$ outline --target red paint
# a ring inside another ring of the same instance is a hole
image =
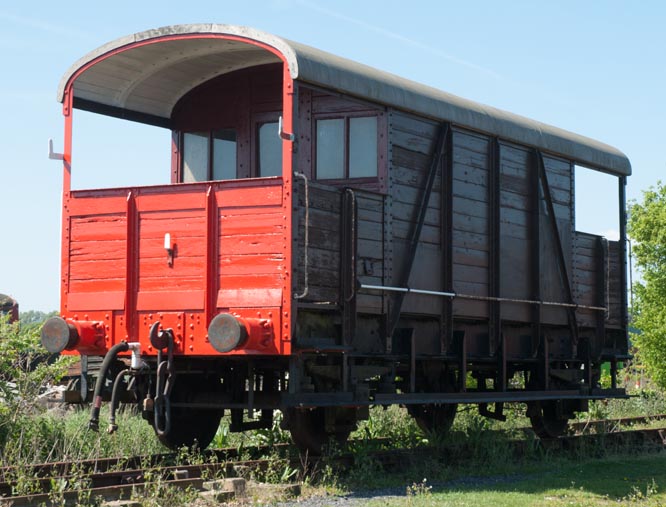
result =
[[[205,340],[207,326],[213,316],[223,310],[253,319],[259,313],[272,313],[269,341],[264,327],[254,340],[249,340],[245,351],[231,353],[284,353],[283,338],[277,335],[284,310],[282,292],[291,264],[286,252],[289,242],[284,223],[284,191],[281,178],[273,178],[129,189],[72,192],[66,214],[70,225],[67,274],[67,300],[63,313],[78,326],[84,312],[89,319],[102,321],[101,313],[111,312],[124,315],[124,323],[107,332],[108,342],[86,341],[85,352],[100,350],[126,339],[148,343],[148,329],[153,322],[164,319],[165,313],[190,315],[191,322],[182,327],[178,340],[194,347],[181,350],[185,354],[218,354]],[[173,264],[169,265],[163,238],[169,233],[174,250]],[[162,325],[178,330],[178,321]]]
[[[158,320],[162,327],[174,329],[176,354],[189,355],[220,355],[207,341],[207,327],[213,316],[222,311],[236,315],[248,329],[249,339],[242,349],[228,354],[290,354],[291,322],[291,300],[292,142],[283,141],[283,177],[115,189],[70,191],[70,174],[72,121],[71,110],[73,83],[85,70],[106,58],[132,48],[169,40],[195,38],[220,38],[241,41],[261,47],[283,58],[272,48],[256,42],[233,36],[202,34],[167,37],[133,44],[101,56],[78,71],[67,85],[65,95],[65,150],[63,188],[62,315],[86,335],[78,351],[88,354],[103,354],[113,345],[123,340],[142,342],[142,353],[154,353],[148,339],[150,326]],[[287,68],[282,65],[282,111],[270,105],[275,114],[282,114],[285,132],[293,129],[293,84]],[[169,233],[173,247],[173,263],[169,264],[163,238]],[[274,72],[280,68],[273,65],[244,73],[250,75]],[[177,177],[177,145],[175,141],[172,147],[176,159],[169,170],[174,182]],[[270,96],[270,91],[258,85],[257,92]],[[258,107],[264,115],[267,105]],[[280,94],[273,96],[279,106]]]

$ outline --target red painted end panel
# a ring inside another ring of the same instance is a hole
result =
[[[219,355],[207,341],[207,327],[213,316],[223,310],[257,323],[244,347],[228,354],[273,354],[288,353],[288,341],[281,332],[283,319],[290,318],[282,313],[290,263],[286,206],[281,178],[272,178],[124,189],[72,192],[65,210],[68,225],[68,263],[64,270],[63,285],[65,317],[75,321],[83,320],[97,322],[104,330],[104,350],[122,340],[142,342],[142,352],[154,353],[149,344],[148,333],[150,326],[157,321],[174,331],[177,353],[193,355]],[[101,347],[97,352],[86,349],[86,353],[105,353]]]

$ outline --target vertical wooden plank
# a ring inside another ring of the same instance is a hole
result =
[[[139,260],[138,229],[138,213],[136,207],[136,200],[134,192],[130,190],[127,195],[127,212],[126,277],[125,318],[125,325],[127,330],[127,334],[125,338],[130,340],[139,339],[136,335],[137,327],[136,297],[138,285],[138,264]]]
[[[539,164],[539,155],[535,150],[528,159],[532,162],[529,165],[531,197],[530,207],[531,213],[531,225],[530,229],[531,235],[531,281],[532,293],[531,298],[535,301],[541,301],[541,227],[541,190]],[[532,305],[532,328],[533,332],[532,341],[534,349],[541,348],[544,352],[544,371],[542,372],[544,384],[544,389],[548,389],[548,355],[547,336],[542,333],[541,322],[542,304]]]
[[[387,194],[383,204],[383,234],[384,248],[383,281],[384,285],[395,285],[393,270],[394,257],[393,246],[394,235],[393,230],[393,196],[395,191],[393,174],[394,170],[393,144],[394,140],[394,128],[395,113],[391,110],[388,114],[388,137],[389,141],[388,146],[389,151],[388,166]],[[391,313],[391,298],[388,292],[384,291],[382,295],[382,314],[381,331],[385,338],[385,349],[388,354],[392,349],[392,337],[388,336],[388,329],[389,325],[388,320]]]
[[[442,198],[441,217],[442,265],[442,286],[444,292],[453,292],[453,161],[454,157],[453,146],[453,136],[450,131],[446,143],[446,154],[441,181],[441,194]],[[441,304],[440,325],[440,353],[443,354],[453,349],[453,300],[445,297]],[[461,371],[466,367],[466,359],[462,358]],[[461,348],[461,356],[465,355],[466,350],[464,344]],[[463,380],[463,387],[466,380]]]
[[[205,267],[206,272],[205,277],[205,293],[204,312],[206,325],[212,320],[216,310],[217,292],[217,288],[218,256],[217,258],[218,230],[217,221],[219,213],[216,198],[216,194],[213,190],[213,186],[209,185],[206,192],[206,204],[205,211],[206,221],[205,242],[206,246]]]
[[[489,171],[488,194],[488,217],[489,252],[488,273],[489,295],[493,297],[501,297],[500,276],[500,243],[501,239],[500,230],[500,145],[496,136],[489,145]],[[501,310],[500,303],[496,301],[489,301],[489,326],[490,352],[494,351],[500,340],[501,326],[500,322],[501,316]]]

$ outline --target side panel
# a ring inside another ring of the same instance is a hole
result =
[[[453,195],[452,218],[452,256],[453,290],[457,293],[483,297],[489,296],[490,215],[489,200],[490,185],[489,172],[489,139],[483,136],[463,131],[454,130],[452,138],[452,191]],[[467,317],[488,318],[488,302],[468,300],[458,298],[453,303],[453,314]]]
[[[126,287],[127,219],[127,199],[124,192],[119,195],[108,195],[101,198],[88,198],[74,199],[70,200],[69,233],[69,268],[65,274],[64,284],[68,293],[63,307],[67,312],[76,311],[87,311],[104,308],[115,311],[124,309]],[[79,215],[77,208],[81,210]]]
[[[219,243],[217,258],[219,269],[219,289],[216,300],[218,308],[257,306],[280,306],[282,281],[285,258],[281,249],[284,243],[284,219],[281,207],[280,187],[264,194],[265,200],[261,207],[251,203],[249,194],[244,204],[232,203],[225,199],[224,192],[216,192],[218,205],[217,212]],[[242,193],[238,196],[243,199]]]
[[[389,171],[391,194],[391,211],[390,216],[392,233],[393,265],[393,280],[389,281],[389,285],[400,285],[404,260],[407,255],[410,235],[415,225],[417,214],[417,207],[431,162],[431,153],[437,138],[438,126],[434,122],[426,121],[398,112],[390,112],[390,146],[392,157]],[[441,245],[442,226],[441,221],[442,189],[441,168],[435,179],[409,280],[410,287],[438,291],[443,290],[442,281],[442,272],[443,260]],[[441,301],[436,298],[411,294],[405,297],[402,309],[403,313],[412,313],[439,316],[441,312]]]
[[[147,342],[149,328],[156,321],[175,330],[177,352],[198,355],[217,354],[206,339],[208,322],[220,311],[231,312],[247,319],[264,319],[263,336],[248,348],[233,353],[282,353],[283,343],[281,336],[283,289],[288,270],[286,218],[283,206],[283,187],[281,178],[274,178],[128,189],[73,192],[68,205],[69,237],[69,263],[66,270],[66,318],[105,323],[106,347],[123,340],[146,342],[146,350],[152,350]]]

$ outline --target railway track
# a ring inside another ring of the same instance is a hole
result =
[[[245,477],[262,476],[269,468],[306,472],[317,460],[299,457],[290,445],[280,444],[272,447],[260,447],[243,450],[242,460],[237,449],[223,449],[207,451],[186,462],[176,454],[172,453],[149,456],[40,464],[29,467],[0,467],[0,505],[18,507],[34,505],[77,505],[86,499],[103,499],[107,501],[135,498],[161,487],[192,488],[217,501],[224,501],[245,493],[246,487]],[[666,445],[666,428],[622,430],[622,428],[666,419],[666,415],[652,416],[581,422],[570,425],[574,434],[550,440],[538,441],[529,438],[509,442],[511,451],[518,456],[538,447],[550,452],[573,452],[589,450],[592,446],[601,446],[605,449],[637,449],[645,452],[665,449]],[[473,451],[469,442],[463,442],[455,446],[408,449],[382,449],[364,453],[364,458],[370,457],[387,471],[403,469],[406,463],[417,462],[426,456],[449,464],[470,455]],[[342,469],[354,466],[356,456],[352,453],[344,453],[333,457],[325,458],[327,463]],[[270,452],[278,458],[258,459]],[[286,493],[290,495],[299,493],[291,487]],[[382,447],[381,439],[376,442],[378,447]]]

